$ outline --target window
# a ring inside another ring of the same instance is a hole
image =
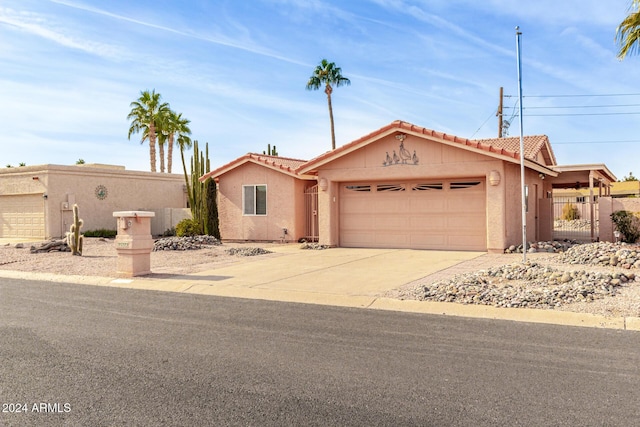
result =
[[[348,190],[353,191],[366,192],[370,192],[371,190],[371,186],[369,185],[347,185],[345,188]]]
[[[412,191],[419,191],[438,190],[443,190],[443,184],[441,183],[431,183],[429,184],[417,184],[412,187]]]
[[[243,187],[243,215],[266,215],[266,185],[248,185]]]
[[[481,182],[477,181],[472,181],[468,182],[453,182],[449,185],[451,190],[462,189],[471,188],[473,187],[481,184]]]
[[[378,184],[377,187],[377,191],[380,192],[388,192],[405,191],[405,186],[400,184]]]

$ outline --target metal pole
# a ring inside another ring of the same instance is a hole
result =
[[[516,32],[516,42],[517,64],[518,87],[519,105],[520,140],[520,164],[521,186],[522,223],[522,229],[523,263],[526,263],[527,244],[526,221],[526,208],[525,179],[524,156],[523,116],[522,89],[521,60],[520,47],[521,43],[520,39],[522,34],[518,26],[515,28]]]

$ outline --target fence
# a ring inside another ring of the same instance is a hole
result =
[[[589,197],[554,197],[552,202],[553,218],[553,240],[566,240],[564,239],[586,242],[598,240],[599,232],[599,205],[596,200],[593,204],[589,202]]]

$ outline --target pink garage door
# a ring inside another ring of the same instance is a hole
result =
[[[462,180],[389,183],[385,182],[363,183],[345,183],[341,184],[340,203],[340,245],[344,247],[401,248],[486,251],[486,195],[484,179],[466,179]]]

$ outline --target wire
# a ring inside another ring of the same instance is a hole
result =
[[[470,138],[473,138],[481,129],[491,118],[491,117],[496,116],[498,112],[496,108],[491,114],[481,125],[471,136]]]
[[[609,105],[600,105],[578,106],[541,106],[527,107],[523,107],[523,109],[555,109],[578,108],[599,108],[622,107],[639,107],[640,104],[611,104]]]
[[[546,98],[579,97],[607,97],[630,96],[640,96],[640,93],[632,93],[628,94],[589,94],[567,95],[533,95],[523,96],[523,98]],[[515,97],[514,95],[504,95],[504,97],[510,98]]]
[[[569,116],[600,116],[623,115],[640,115],[640,112],[619,112],[613,113],[575,113],[553,114],[527,114],[524,116],[531,117],[548,117]]]
[[[559,145],[580,144],[603,144],[626,143],[640,143],[640,140],[612,140],[608,141],[577,141],[553,142],[553,145]]]

